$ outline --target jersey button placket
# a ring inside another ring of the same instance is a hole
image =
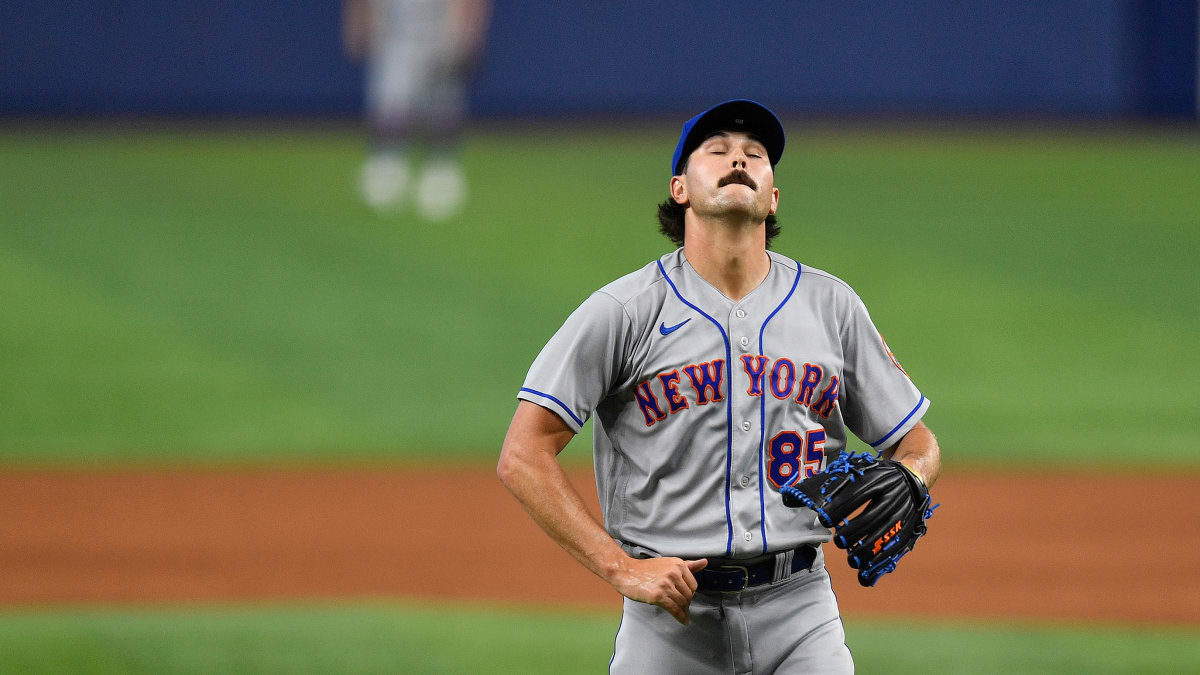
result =
[[[731,355],[734,365],[733,376],[738,385],[730,387],[734,413],[733,474],[730,481],[734,535],[731,551],[737,556],[754,550],[753,535],[747,531],[757,526],[759,508],[757,492],[748,490],[751,483],[749,474],[758,462],[759,436],[754,421],[759,417],[758,400],[746,395],[746,386],[738,377],[741,373],[742,361],[737,352],[744,354],[750,350],[752,342],[748,334],[753,328],[745,319],[748,313],[739,307],[730,312],[727,328],[731,344],[736,351]]]
[[[742,335],[737,339],[737,343],[741,351],[745,353],[750,351],[751,339],[748,335]],[[746,322],[731,320],[731,324],[736,324],[737,330],[730,333],[732,334],[739,333],[749,328],[748,323],[741,325]],[[738,320],[744,320],[747,316],[747,312],[743,309],[739,307],[733,312],[733,316]]]

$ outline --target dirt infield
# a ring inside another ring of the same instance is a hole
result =
[[[488,469],[441,469],[0,471],[0,606],[358,597],[449,598],[509,603],[617,607],[617,595],[575,563],[536,528]],[[881,607],[904,608],[907,615],[973,618],[1023,618],[1200,625],[1200,513],[1200,476],[1149,479],[1123,476],[950,473],[933,492],[942,505],[931,522],[931,535],[876,589],[860,589],[837,549],[826,549],[843,612],[852,615],[878,615]],[[597,512],[590,473],[572,475]]]

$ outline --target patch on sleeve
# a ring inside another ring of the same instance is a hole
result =
[[[903,367],[899,363],[883,336],[879,335],[884,348],[892,363],[907,377],[907,373]]]

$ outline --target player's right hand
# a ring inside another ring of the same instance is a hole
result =
[[[629,558],[611,578],[610,583],[623,595],[633,600],[657,606],[667,611],[684,626],[690,623],[688,608],[698,586],[694,573],[703,569],[707,564],[707,559],[687,560],[671,557],[640,559]]]

